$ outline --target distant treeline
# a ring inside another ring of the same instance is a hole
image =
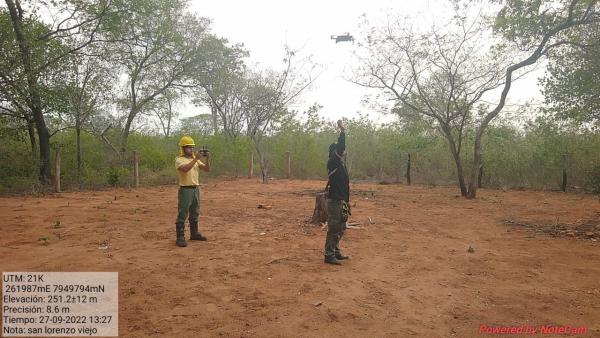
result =
[[[495,126],[489,129],[483,148],[482,186],[490,188],[560,189],[565,169],[568,176],[568,188],[596,192],[600,187],[600,135],[568,128],[541,119],[527,124],[527,129],[508,126]],[[455,164],[449,152],[446,139],[435,129],[416,124],[410,126],[397,124],[377,126],[367,118],[363,117],[349,121],[347,140],[347,163],[352,180],[368,180],[389,183],[406,183],[407,157],[411,153],[411,178],[413,184],[442,185],[457,185]],[[133,182],[132,151],[120,156],[101,138],[84,132],[82,136],[82,159],[78,170],[74,131],[64,131],[52,137],[53,159],[56,150],[60,145],[62,154],[61,178],[63,190],[90,189],[112,186],[131,186]],[[297,179],[325,179],[328,145],[336,140],[337,134],[333,123],[304,123],[294,120],[283,125],[278,133],[269,136],[263,141],[268,177],[285,178],[287,171],[286,152],[291,151],[291,176]],[[34,192],[46,189],[38,181],[37,158],[32,150],[26,133],[3,129],[0,135],[0,192]],[[135,133],[131,135],[130,148],[140,153],[140,181],[141,185],[176,184],[174,160],[178,150],[177,145],[181,133],[169,137]],[[213,170],[208,176],[248,177],[249,158],[254,157],[256,177],[260,176],[259,164],[250,139],[242,135],[232,138],[222,134],[202,134],[192,130],[188,130],[199,146],[206,145],[213,154]],[[107,141],[119,138],[119,129],[105,135]],[[467,137],[463,147],[469,149],[471,137]],[[470,158],[464,157],[465,164]]]

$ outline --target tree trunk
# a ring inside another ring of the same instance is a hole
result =
[[[260,148],[260,140],[258,140],[253,137],[252,137],[255,147],[255,149],[259,158],[259,161],[263,184],[268,184],[268,179],[267,166],[266,159],[263,153]]]
[[[133,120],[137,114],[137,110],[134,108],[132,108],[129,114],[124,128],[122,132],[120,148],[120,151],[121,155],[125,154],[127,146],[128,138]]]
[[[35,156],[36,146],[35,130],[35,126],[34,121],[28,118],[27,121],[28,132],[31,148],[32,157],[33,156]]]
[[[9,10],[16,39],[19,46],[21,56],[24,70],[26,74],[30,100],[29,105],[32,112],[35,123],[38,133],[40,156],[39,181],[44,184],[49,184],[51,175],[50,158],[50,136],[44,119],[40,95],[38,89],[37,77],[33,70],[31,63],[29,46],[22,31],[22,19],[17,11],[14,0],[5,0]]]
[[[167,97],[168,109],[167,121],[167,125],[165,135],[168,138],[170,136],[170,132],[172,116],[172,105],[171,98],[169,97]]]
[[[463,172],[462,161],[460,157],[460,153],[457,151],[456,146],[453,140],[452,139],[448,137],[448,141],[450,149],[451,152],[454,159],[457,171],[457,176],[459,184],[459,187],[461,191],[461,196],[466,197],[467,195],[467,188],[466,186]]]
[[[40,164],[39,177],[41,183],[45,184],[49,184],[51,175],[50,152],[50,136],[46,126],[41,108],[37,108],[33,110],[36,117],[36,125],[38,132],[40,160]],[[39,104],[39,96],[37,99],[38,103],[35,105]],[[37,92],[35,95],[37,96]]]
[[[482,178],[483,180],[484,167],[483,163],[481,163],[479,168],[478,185],[477,183],[478,189],[481,189],[482,187]]]
[[[263,184],[268,184],[268,177],[266,161],[263,154],[261,153],[259,153],[260,167],[261,171],[262,179]]]
[[[317,193],[315,200],[315,205],[311,222],[315,224],[320,224],[326,222],[328,217],[327,206],[326,192]]]
[[[477,131],[474,142],[473,165],[468,187],[468,192],[466,196],[467,198],[472,199],[476,198],[478,178],[479,176],[479,167],[481,163],[481,140],[483,133],[481,128]]]
[[[467,197],[467,188],[464,177],[461,159],[459,158],[455,158],[456,165],[457,169],[457,173],[459,184],[459,185],[461,192],[461,196],[465,197],[466,195]]]
[[[213,130],[213,134],[216,135],[217,135],[218,131],[218,112],[216,107],[212,104],[210,105],[211,109],[212,124]]]

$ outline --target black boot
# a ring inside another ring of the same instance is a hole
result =
[[[184,223],[176,223],[176,230],[177,236],[176,245],[180,247],[185,247],[187,246],[187,242],[185,241],[184,228]]]
[[[328,264],[337,265],[341,265],[341,262],[338,261],[335,256],[325,256],[324,263]]]
[[[336,251],[335,254],[335,258],[338,260],[344,260],[349,259],[349,256],[345,256],[340,253],[342,252]]]
[[[198,223],[196,222],[190,222],[190,240],[194,240],[205,241],[208,239],[198,231]]]

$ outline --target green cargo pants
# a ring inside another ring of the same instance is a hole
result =
[[[325,245],[325,249],[324,251],[325,257],[333,257],[337,253],[339,253],[339,243],[343,235],[346,228],[346,222],[342,222],[342,200],[329,199],[327,200],[328,216],[328,228]]]
[[[198,221],[200,205],[200,198],[199,189],[196,187],[180,187],[178,194],[178,213],[177,217],[176,224],[184,224],[189,213],[189,218],[190,224],[199,222]]]

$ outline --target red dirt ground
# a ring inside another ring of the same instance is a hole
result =
[[[188,248],[175,247],[176,186],[56,194],[51,196],[0,198],[0,271],[117,271],[119,275],[119,332],[122,337],[266,336],[391,337],[492,337],[478,332],[481,324],[492,326],[545,325],[567,325],[588,328],[583,337],[600,337],[600,246],[598,242],[564,237],[552,237],[505,224],[505,220],[533,223],[570,223],[599,218],[600,202],[592,195],[545,192],[481,190],[477,200],[466,200],[457,196],[457,189],[394,185],[352,184],[351,202],[356,202],[350,222],[361,222],[363,229],[348,229],[341,243],[342,251],[352,257],[341,266],[324,265],[321,257],[326,230],[307,223],[313,211],[314,193],[323,188],[323,182],[276,180],[265,186],[253,180],[205,182],[202,186],[201,231],[210,238],[208,242],[189,242]],[[51,241],[45,246],[37,239],[48,235]],[[256,209],[260,203],[272,205],[272,209]],[[60,221],[60,229],[52,228],[55,221]]]

